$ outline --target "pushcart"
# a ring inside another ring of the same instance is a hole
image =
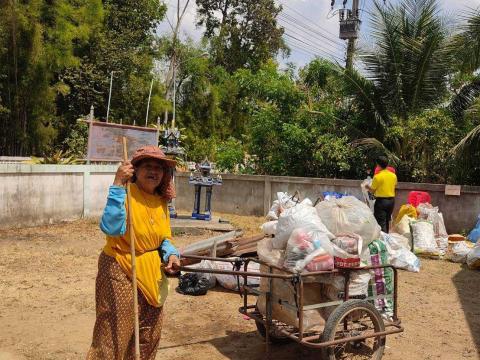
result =
[[[189,255],[182,257],[184,264],[206,260],[232,263],[232,271],[194,268],[182,266],[181,271],[202,273],[232,275],[237,277],[239,291],[243,299],[243,304],[239,309],[240,313],[255,321],[259,334],[265,338],[266,348],[266,353],[269,354],[271,344],[295,341],[304,346],[320,350],[325,359],[331,360],[338,359],[369,359],[380,360],[383,355],[387,335],[403,332],[404,329],[398,316],[398,303],[397,299],[398,287],[398,276],[397,269],[390,265],[369,266],[358,268],[345,268],[328,271],[308,272],[298,274],[277,266],[272,265],[256,258],[220,258]],[[349,285],[352,272],[361,270],[388,269],[392,269],[394,282],[393,293],[382,297],[390,297],[393,301],[393,314],[388,320],[384,318],[373,304],[374,296],[365,296],[361,298],[353,298],[349,296]],[[337,300],[305,305],[304,300],[304,280],[331,275],[344,277],[344,290],[340,292]],[[332,311],[321,328],[313,330],[305,329],[304,322],[304,313],[310,310],[334,307]],[[293,308],[297,315],[297,326],[285,324],[272,316],[272,307],[275,303]],[[294,292],[295,305],[289,304],[275,293],[274,279],[289,282]],[[249,277],[262,278],[267,287],[255,287],[247,285]],[[260,312],[256,302],[251,302],[252,297],[257,297],[261,295],[266,298],[264,312]],[[254,272],[247,270],[250,262],[258,262],[264,271]],[[243,278],[243,285],[240,284],[239,278]]]

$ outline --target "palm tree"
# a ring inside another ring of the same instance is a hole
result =
[[[457,122],[463,122],[465,114],[469,114],[474,117],[480,116],[480,107],[477,101],[480,91],[480,76],[477,74],[480,67],[480,10],[473,10],[464,17],[464,23],[459,34],[455,35],[453,41],[456,50],[455,55],[460,78],[467,79],[462,84],[456,93],[450,105],[452,114]],[[453,155],[459,160],[472,166],[480,166],[478,158],[480,151],[480,124],[467,132],[467,134],[452,150]]]
[[[423,111],[437,106],[446,101],[448,93],[448,78],[453,60],[446,23],[440,14],[440,9],[437,0],[403,0],[398,4],[385,5],[381,2],[375,0],[371,17],[371,38],[374,44],[361,50],[359,59],[364,70],[365,76],[354,70],[343,70],[346,84],[365,120],[364,131],[371,136],[355,140],[353,145],[385,153],[395,162],[403,162],[408,154],[408,139],[403,139],[400,134],[386,136],[389,126],[406,124],[409,117],[419,114]]]
[[[374,110],[386,126],[390,125],[392,116],[404,119],[427,108],[437,105],[443,101],[447,91],[447,75],[451,70],[452,58],[448,41],[448,35],[444,21],[441,17],[437,0],[404,0],[398,5],[386,5],[375,0],[371,21],[371,36],[374,44],[370,49],[366,49],[361,52],[360,59],[367,75],[363,78],[358,72],[346,70],[345,75],[351,91],[363,102],[369,103],[369,110]]]

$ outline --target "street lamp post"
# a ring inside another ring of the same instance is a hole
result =
[[[110,107],[111,97],[112,90],[113,78],[114,71],[111,71],[110,87],[109,94],[107,109],[106,122],[108,123]]]
[[[147,127],[148,123],[148,119],[149,109],[151,97],[153,86],[154,78],[152,77],[150,88],[148,100],[147,105],[146,115],[145,122],[145,127]]]

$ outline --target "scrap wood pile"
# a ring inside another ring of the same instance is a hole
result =
[[[255,254],[257,249],[257,242],[263,239],[265,235],[261,234],[248,237],[244,237],[242,231],[236,230],[191,244],[181,250],[182,255],[191,255],[215,257],[243,256],[249,254]]]
[[[240,270],[235,261],[236,257],[252,256],[256,256],[257,248],[257,243],[265,237],[263,233],[247,237],[244,237],[242,231],[236,230],[194,243],[187,246],[181,250],[182,256],[193,256],[216,257],[220,258],[231,259],[231,262],[222,262],[206,260],[186,259],[182,259],[182,265],[200,269],[213,270]],[[204,295],[210,288],[214,287],[217,283],[223,287],[230,290],[238,290],[243,284],[243,279],[233,275],[211,274],[188,273],[181,275],[177,292],[190,295]],[[260,279],[252,277],[248,277],[248,285],[258,285]],[[259,271],[259,267],[257,263],[252,263],[248,265],[248,271]]]

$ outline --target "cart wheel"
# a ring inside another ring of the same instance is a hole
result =
[[[350,300],[345,302],[334,310],[328,319],[323,333],[321,337],[321,342],[325,342],[345,338],[356,336],[371,334],[378,332],[384,331],[385,327],[380,314],[374,306],[365,300]],[[348,359],[367,359],[380,360],[383,356],[385,345],[385,336],[377,336],[358,341],[342,343],[323,349],[324,358],[329,360]]]
[[[269,338],[271,343],[276,344],[284,344],[288,343],[292,341],[289,337],[277,331],[275,331],[275,326],[274,328],[270,330]],[[255,322],[258,333],[264,338],[266,338],[266,327],[263,323],[256,321]],[[256,309],[257,314],[261,316],[260,312]]]

